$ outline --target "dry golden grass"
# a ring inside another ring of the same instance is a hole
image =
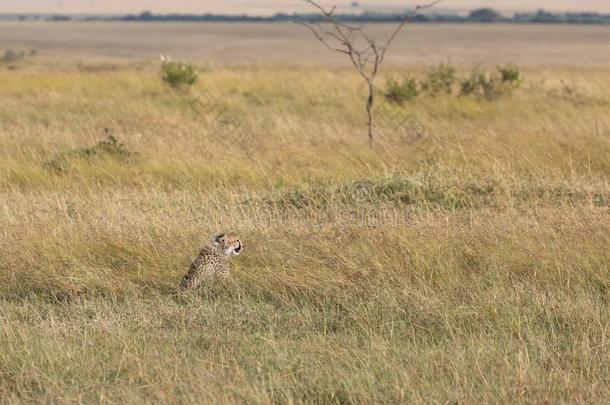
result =
[[[0,72],[0,396],[5,403],[36,402],[130,403],[135,402],[341,403],[550,402],[604,403],[610,395],[610,69],[531,69],[523,90],[494,102],[449,97],[423,98],[401,110],[380,111],[379,138],[372,148],[367,145],[357,76],[345,69],[221,68],[204,71],[196,93],[213,94],[216,101],[197,115],[188,98],[165,89],[154,68],[95,72],[64,69],[46,72],[35,67]],[[233,264],[233,280],[185,295],[176,288],[196,250],[212,232],[223,229],[238,231],[248,248]],[[77,151],[105,139],[111,133],[134,155],[127,158],[107,153],[91,157]],[[211,105],[226,108],[229,115],[218,121]],[[53,160],[63,162],[64,172],[53,170]]]

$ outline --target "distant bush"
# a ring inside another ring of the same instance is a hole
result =
[[[460,94],[466,96],[478,96],[487,98],[491,98],[495,93],[495,87],[497,83],[495,83],[490,75],[480,69],[476,69],[471,72],[470,76],[461,80],[460,87]]]
[[[91,147],[80,148],[68,151],[60,154],[45,164],[48,169],[58,173],[65,173],[70,169],[72,161],[76,159],[80,159],[89,160],[96,157],[111,157],[123,161],[129,162],[136,155],[129,150],[113,136],[109,136],[106,140],[101,141]]]
[[[503,66],[498,66],[497,70],[500,75],[501,80],[503,84],[508,85],[514,88],[519,87],[523,81],[523,77],[520,70],[517,66],[510,64]]]
[[[495,73],[487,73],[479,69],[475,69],[468,78],[461,80],[461,95],[468,96],[474,96],[490,100],[492,100],[504,95],[508,94],[520,86],[523,80],[519,68],[512,65],[498,66]]]
[[[452,94],[454,86],[457,80],[457,71],[455,67],[448,63],[441,63],[440,65],[432,67],[427,71],[425,80],[422,85],[423,90],[434,96],[441,94]]]
[[[162,57],[161,74],[162,72],[162,80],[173,88],[188,88],[197,82],[198,78],[198,73],[196,69],[193,65],[172,61],[166,58]]]
[[[461,96],[474,96],[482,99],[491,100],[509,94],[523,83],[523,75],[518,67],[510,64],[496,67],[495,71],[489,72],[477,67],[466,76],[459,77],[457,70],[452,64],[444,63],[429,69],[425,75],[425,79],[421,82],[411,76],[406,76],[403,80],[392,78],[387,80],[385,96],[386,100],[394,104],[401,105],[418,97],[423,94],[427,94],[433,96],[457,94]]]
[[[401,105],[416,98],[420,93],[418,81],[412,77],[408,77],[401,81],[394,79],[387,79],[386,86],[385,99],[392,103]]]

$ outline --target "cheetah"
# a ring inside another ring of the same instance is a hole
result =
[[[211,245],[203,247],[200,251],[198,256],[192,263],[188,272],[183,278],[180,286],[184,290],[197,288],[205,279],[226,279],[229,275],[229,270],[228,261],[231,256],[238,256],[244,247],[237,235],[230,233],[222,233],[213,237]]]

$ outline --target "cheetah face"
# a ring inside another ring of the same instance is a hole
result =
[[[231,233],[227,234],[226,233],[217,234],[213,239],[212,245],[216,248],[223,252],[227,257],[234,256],[238,256],[243,250],[244,246],[240,240],[235,234]]]

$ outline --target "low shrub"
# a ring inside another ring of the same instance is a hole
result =
[[[461,90],[460,94],[464,96],[473,96],[491,100],[496,99],[511,92],[520,86],[523,80],[520,70],[516,67],[512,65],[498,66],[495,72],[491,73],[487,73],[480,69],[475,69],[470,76],[462,80],[460,84]]]
[[[471,72],[470,76],[461,80],[460,87],[460,94],[464,96],[475,96],[487,98],[492,98],[495,96],[499,82],[495,81],[493,77],[480,69],[476,69]]]
[[[386,91],[384,95],[387,100],[392,103],[401,105],[414,99],[418,96],[420,92],[418,83],[416,79],[412,77],[408,77],[401,81],[396,79],[388,79],[386,83]]]
[[[440,65],[430,68],[426,74],[426,79],[422,84],[422,89],[429,94],[435,96],[441,94],[452,94],[454,86],[457,81],[457,71],[455,67],[448,63],[441,63]]]
[[[111,135],[105,140],[99,142],[93,146],[89,147],[80,148],[61,153],[45,164],[46,168],[57,173],[66,173],[71,167],[74,160],[90,160],[97,157],[109,157],[126,162],[130,162],[135,155],[135,153],[128,150],[118,139]]]
[[[182,89],[189,88],[198,81],[198,73],[195,67],[192,65],[179,62],[175,62],[165,58],[162,58],[161,72],[163,81],[173,88],[178,89]]]
[[[443,63],[429,69],[426,73],[425,79],[420,82],[412,76],[407,76],[401,80],[393,78],[387,80],[385,96],[386,100],[394,104],[401,105],[416,98],[423,93],[435,97],[443,94],[448,95],[458,94],[462,96],[473,96],[488,100],[493,100],[502,96],[509,94],[523,83],[523,77],[519,68],[511,64],[499,66],[491,73],[478,68],[474,69],[468,76],[462,77],[458,76],[457,70],[452,64]]]
[[[500,76],[502,83],[515,87],[519,87],[523,82],[523,77],[520,70],[517,66],[510,64],[503,66],[498,66],[497,70]]]

